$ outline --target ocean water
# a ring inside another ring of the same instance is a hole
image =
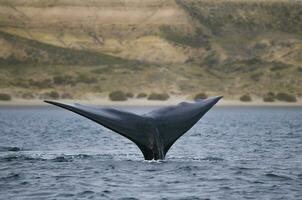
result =
[[[0,107],[0,199],[224,199],[302,199],[302,107],[216,107],[211,110],[189,131],[174,144],[164,161],[145,161],[139,149],[127,139],[89,120],[68,111],[58,108],[46,107]],[[144,113],[150,108],[126,108],[132,112]]]

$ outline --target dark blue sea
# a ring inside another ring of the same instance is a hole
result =
[[[144,161],[142,154],[136,146],[128,140],[117,134],[87,119],[65,110],[53,107],[22,107],[0,107],[0,199],[124,199],[209,199],[213,200],[254,199],[289,199],[302,200],[302,107],[216,107],[211,110],[189,131],[174,144],[164,161]],[[150,108],[139,108],[129,107],[124,109],[140,113],[146,112]]]

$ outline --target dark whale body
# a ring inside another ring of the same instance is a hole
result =
[[[157,109],[146,114],[140,115],[110,108],[97,108],[76,104],[68,104],[51,101],[44,101],[46,102],[66,109],[76,113],[85,117],[110,129],[129,139],[137,145],[142,152],[146,160],[153,160],[164,159],[168,151],[175,141],[191,128],[196,122],[222,98],[221,96],[206,99],[193,103],[189,103],[183,102],[175,106],[170,106]]]

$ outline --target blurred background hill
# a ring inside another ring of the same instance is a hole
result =
[[[62,98],[84,98],[93,94],[106,95],[110,92],[119,90],[136,94],[141,93],[159,92],[174,95],[189,95],[204,91],[210,95],[223,95],[230,99],[237,95],[249,94],[262,97],[269,92],[284,92],[297,96],[302,96],[302,1],[268,0],[230,0],[226,1],[218,0],[96,0],[0,0],[0,90],[15,97],[32,98],[45,98],[49,97]]]

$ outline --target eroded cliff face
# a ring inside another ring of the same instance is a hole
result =
[[[104,0],[89,0],[85,1],[75,0],[0,0],[0,66],[22,65],[27,66],[39,65],[45,68],[53,65],[68,66],[72,65],[101,67],[99,71],[106,68],[106,78],[97,78],[96,84],[102,83],[102,91],[118,90],[122,82],[115,79],[123,73],[132,77],[122,81],[124,85],[137,90],[157,88],[178,93],[185,93],[204,90],[220,93],[231,94],[235,91],[242,93],[263,93],[273,90],[289,90],[296,93],[301,93],[302,53],[302,5],[301,1],[269,0],[265,1],[257,0],[232,0],[228,1],[216,0]],[[14,80],[14,75],[8,75],[2,80]],[[54,72],[48,76],[42,78],[51,80],[53,75],[59,72]],[[84,70],[87,76],[95,76],[88,71]],[[59,69],[61,74],[66,74],[63,67]],[[2,83],[8,87],[7,81],[2,81]]]

